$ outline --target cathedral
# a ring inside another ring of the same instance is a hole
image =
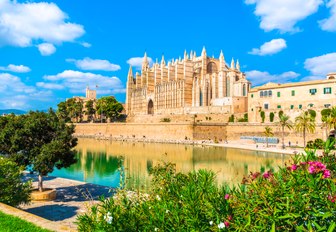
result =
[[[225,113],[230,114],[247,112],[247,97],[251,84],[246,78],[245,74],[240,71],[240,65],[238,59],[235,65],[233,58],[230,66],[226,64],[223,52],[220,52],[219,58],[208,57],[204,47],[200,56],[197,56],[195,51],[191,51],[189,55],[186,51],[183,58],[173,59],[166,63],[163,55],[160,63],[157,61],[150,67],[146,52],[143,59],[141,73],[133,74],[132,66],[130,67],[127,80],[126,103],[126,113],[129,115],[143,115],[147,114],[154,115],[181,114],[198,114]]]

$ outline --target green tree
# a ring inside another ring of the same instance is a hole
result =
[[[23,183],[21,180],[23,168],[18,166],[16,163],[6,158],[0,156],[0,187],[1,185],[0,192],[0,202],[13,206],[16,206],[22,203],[28,203],[30,199],[31,187],[31,182]]]
[[[38,185],[39,191],[43,191],[43,177],[49,173],[52,172],[55,167],[59,169],[65,167],[65,168],[76,162],[75,153],[77,153],[73,149],[77,144],[77,139],[73,137],[74,129],[74,125],[67,125],[63,120],[58,117],[54,111],[50,109],[48,113],[42,112],[31,112],[26,115],[12,117],[7,119],[2,125],[3,128],[0,132],[0,153],[8,156],[14,160],[19,165],[26,166],[31,165],[34,171],[38,172]]]
[[[265,120],[265,112],[263,111],[261,111],[260,114],[262,121],[263,124]]]
[[[107,97],[103,97],[99,99],[98,98],[96,109],[97,107],[97,112],[102,118],[102,115],[107,116],[105,117],[110,119],[110,121],[111,121],[119,117],[120,113],[123,109],[123,108],[122,104],[117,101],[113,96],[109,96]]]
[[[56,106],[58,106],[57,113],[58,117],[65,121],[65,122],[69,122],[70,121],[69,114],[66,102],[61,102]]]
[[[282,114],[279,119],[278,125],[281,127],[282,135],[282,147],[285,148],[284,138],[284,134],[285,128],[289,129],[290,131],[293,127],[292,123],[289,119],[291,118],[288,115]]]
[[[68,113],[69,113],[69,118],[70,116],[71,120],[76,120],[74,121],[78,122],[82,120],[83,112],[83,102],[81,99],[71,98],[66,101],[66,105]]]
[[[273,122],[274,120],[275,115],[274,114],[273,112],[270,112],[270,116],[269,114],[270,118],[270,122]]]
[[[94,116],[96,112],[95,108],[94,107],[94,100],[90,100],[88,101],[87,101],[85,105],[86,111],[85,113],[88,117],[88,121],[92,121]]]
[[[313,133],[315,130],[316,125],[315,123],[315,119],[309,112],[305,111],[303,111],[299,116],[295,118],[295,129],[297,132],[301,132],[303,133],[304,143],[304,148],[306,145],[306,133]]]
[[[321,119],[323,126],[325,129],[326,138],[328,138],[329,134],[328,132],[330,124],[331,116],[330,118],[331,111],[332,110],[327,108],[322,110],[321,111]]]
[[[327,120],[331,127],[332,126],[335,130],[336,128],[336,108],[335,106],[330,109],[330,114],[328,118],[328,120]]]
[[[266,147],[268,147],[268,139],[269,137],[273,137],[274,135],[273,131],[272,133],[272,127],[271,129],[268,125],[267,127],[266,125],[264,133],[266,137]]]

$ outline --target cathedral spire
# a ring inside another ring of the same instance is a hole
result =
[[[225,68],[225,64],[226,64],[224,55],[222,51],[223,50],[221,50],[219,58],[220,64],[220,71],[223,71]]]
[[[149,65],[147,55],[146,51],[143,58],[142,69],[143,70],[145,69],[148,68]]]
[[[231,65],[231,69],[234,69],[235,68],[234,59],[232,57]]]
[[[132,67],[130,64],[128,75],[128,81],[133,80],[133,74]]]
[[[206,57],[206,50],[204,45],[202,51],[202,56],[205,57]]]
[[[239,72],[240,70],[240,64],[238,58],[236,64],[236,68]]]
[[[165,64],[164,55],[162,55],[161,63],[161,67],[165,66]]]
[[[191,49],[190,54],[190,58],[192,61],[193,57],[193,51]]]
[[[184,60],[187,60],[188,59],[188,55],[186,49],[184,52]]]

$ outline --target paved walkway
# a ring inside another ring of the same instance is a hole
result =
[[[103,195],[107,197],[112,195],[112,189],[108,187],[91,184],[57,177],[45,177],[43,182],[44,188],[53,188],[57,190],[57,197],[54,201],[36,202],[32,202],[27,205],[21,205],[20,208],[25,211],[49,220],[57,222],[58,224],[66,226],[72,230],[76,230],[77,226],[75,223],[77,215],[83,213],[95,202],[99,199],[99,196]],[[27,180],[31,178],[33,179],[33,187],[37,188],[37,175],[26,174],[25,179]]]

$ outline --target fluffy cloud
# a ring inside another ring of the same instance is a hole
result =
[[[39,91],[36,87],[27,85],[18,77],[7,73],[0,73],[0,82],[3,83],[0,87],[1,100],[0,103],[0,108],[13,108],[22,109],[26,110],[32,108],[31,103],[35,100],[37,105],[42,102],[50,101],[52,97],[52,92],[43,90],[44,91]],[[42,105],[41,103],[41,107],[43,107]]]
[[[26,47],[32,46],[37,41],[41,41],[53,44],[60,44],[64,42],[71,42],[80,37],[85,33],[83,26],[81,25],[68,22],[68,16],[54,3],[41,2],[37,3],[32,2],[18,3],[17,1],[5,0],[0,0],[0,46],[11,45],[9,46]]]
[[[36,86],[46,89],[59,90],[64,89],[64,86],[60,84],[51,83],[39,82],[38,82],[37,81]]]
[[[90,48],[92,45],[90,43],[86,42],[81,42],[83,43],[80,43],[83,47],[88,48]]]
[[[47,43],[42,43],[37,46],[42,56],[47,56],[51,55],[56,52],[56,48],[53,44]]]
[[[256,5],[254,13],[257,16],[261,18],[260,26],[263,30],[267,31],[278,30],[282,32],[295,32],[301,30],[295,25],[300,21],[315,13],[318,9],[321,4],[323,4],[323,0],[245,0],[245,4],[252,4]]]
[[[306,59],[304,65],[305,69],[309,70],[314,76],[316,76],[325,77],[325,75],[331,72],[335,72],[336,70],[336,53],[330,53],[324,55]]]
[[[5,71],[15,72],[20,73],[26,73],[31,71],[32,70],[28,67],[23,65],[16,65],[10,64],[6,67],[4,67],[0,66],[0,70]]]
[[[76,67],[82,70],[96,70],[111,71],[115,71],[120,70],[120,66],[115,64],[110,63],[108,60],[92,59],[87,57],[81,60],[69,59],[67,59],[68,62],[72,62],[75,63]]]
[[[335,32],[336,30],[336,0],[331,0],[327,3],[327,7],[330,8],[330,14],[331,14],[329,18],[319,21],[319,24],[322,30],[333,32]]]
[[[83,72],[70,70],[65,70],[64,72],[54,75],[50,75],[44,76],[44,80],[52,82],[42,84],[45,85],[52,83],[61,85],[65,87],[65,88],[69,88],[70,92],[75,93],[84,93],[87,86],[91,87],[98,86],[97,91],[100,94],[111,94],[124,93],[125,89],[121,81],[116,77],[112,77],[104,76],[99,74],[95,74],[87,72]]]
[[[265,43],[259,48],[253,48],[251,52],[248,53],[250,54],[263,56],[267,55],[271,55],[277,53],[281,51],[287,47],[286,42],[284,39],[274,39],[270,41]]]
[[[135,57],[131,58],[126,62],[133,67],[135,67],[137,69],[141,69],[144,57]],[[154,64],[153,63],[153,62],[152,58],[148,57],[147,58],[147,59],[150,65]]]
[[[267,72],[264,72],[256,70],[253,70],[251,71],[246,72],[247,79],[252,82],[254,86],[258,86],[269,82],[282,83],[290,82],[294,79],[300,76],[301,75],[292,71],[285,72],[281,74],[271,74]]]

